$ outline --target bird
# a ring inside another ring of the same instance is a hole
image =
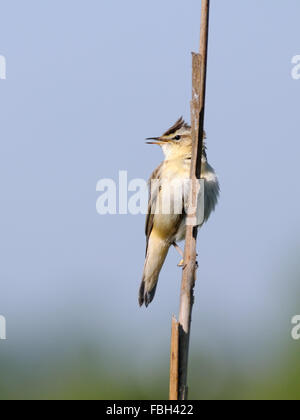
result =
[[[149,180],[149,198],[145,229],[146,239],[146,253],[142,279],[139,291],[139,305],[148,307],[154,298],[160,273],[170,248],[174,246],[183,259],[183,252],[177,243],[185,239],[186,227],[186,215],[184,203],[188,196],[188,191],[181,189],[178,197],[170,187],[174,183],[180,186],[190,178],[190,173],[192,153],[192,134],[191,127],[181,116],[161,137],[146,138],[147,144],[152,144],[160,146],[164,154],[164,160],[153,172]],[[201,178],[204,179],[204,218],[202,224],[206,222],[217,205],[220,192],[219,181],[215,171],[207,159],[206,135],[204,131]],[[162,210],[166,202],[169,207],[167,212]],[[175,207],[179,207],[180,211],[174,211]],[[184,266],[182,259],[179,266]]]

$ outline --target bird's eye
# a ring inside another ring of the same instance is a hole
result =
[[[174,140],[178,140],[177,141],[181,139],[181,136],[180,135],[176,135],[178,136],[174,137]]]

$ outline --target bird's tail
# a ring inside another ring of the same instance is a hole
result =
[[[145,262],[143,276],[139,293],[139,303],[141,307],[144,303],[146,307],[152,302],[155,295],[159,275],[169,250],[170,245],[159,237],[153,233],[152,233],[150,237],[147,249],[147,253]]]

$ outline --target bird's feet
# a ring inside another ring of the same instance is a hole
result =
[[[181,256],[182,258],[181,260],[177,266],[180,268],[185,269],[186,265],[184,262],[184,253],[178,245],[174,242],[173,245],[178,252]],[[198,261],[197,260],[195,266],[197,270],[199,267]],[[198,257],[198,254],[196,254],[196,257]]]
[[[183,268],[184,266],[184,259],[181,259],[181,260],[177,266],[180,268]]]
[[[180,268],[184,268],[183,269],[187,266],[184,264],[184,259],[182,259],[177,266]],[[198,261],[196,261],[195,266],[196,270],[197,269],[199,268],[199,264]]]

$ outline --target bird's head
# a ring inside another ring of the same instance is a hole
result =
[[[192,141],[191,128],[181,117],[175,124],[160,137],[155,137],[146,139],[148,144],[153,144],[161,146],[164,153],[167,159],[177,159],[191,157],[192,149]],[[206,138],[206,135],[203,137]]]

